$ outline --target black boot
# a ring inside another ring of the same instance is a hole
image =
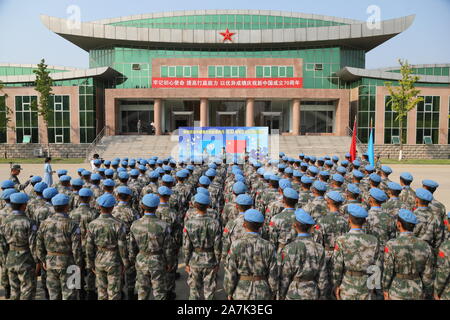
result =
[[[128,290],[127,294],[128,300],[137,300],[137,296],[134,292],[134,289],[130,290]]]
[[[47,288],[44,288],[44,292],[45,298],[46,300],[50,300],[49,296],[49,292]]]
[[[89,291],[91,290],[87,291],[87,300],[98,300],[98,297],[95,291]]]
[[[8,286],[4,288],[4,295],[5,299],[10,299],[10,293],[11,295],[10,287]]]

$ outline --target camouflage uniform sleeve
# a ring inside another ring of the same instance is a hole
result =
[[[438,254],[437,261],[436,271],[436,275],[434,283],[434,292],[437,296],[441,296],[445,288],[448,284],[450,276],[450,262],[448,252],[441,248]]]
[[[295,265],[292,260],[292,258],[298,259],[302,258],[297,256],[292,257],[292,255],[290,252],[289,247],[284,247],[281,253],[280,276],[280,281],[278,294],[280,299],[284,300],[286,296],[289,286],[292,281],[295,270]]]
[[[177,246],[176,241],[171,235],[171,231],[169,226],[167,226],[165,230],[164,248],[163,248],[165,255],[166,261],[168,266],[172,266],[175,264],[177,255],[176,254]]]
[[[29,243],[30,251],[35,261],[39,261],[38,260],[36,249],[36,241],[38,229],[37,225],[33,222],[35,221],[30,220],[30,226],[29,235],[28,240],[29,238]]]
[[[335,245],[334,251],[332,257],[333,270],[332,274],[333,284],[334,288],[338,287],[341,285],[343,277],[344,271],[344,254],[340,247],[342,247],[340,239],[338,238]]]
[[[233,295],[237,285],[238,281],[237,265],[238,255],[237,256],[238,251],[235,245],[236,244],[232,244],[230,249],[231,251],[229,257],[228,263],[225,267],[225,272],[223,286],[227,296],[231,296]]]
[[[219,265],[221,260],[222,252],[222,231],[219,223],[216,223],[216,231],[214,243],[214,250],[217,263]]]
[[[277,248],[278,246],[279,235],[279,231],[274,220],[276,220],[272,217],[271,221],[270,221],[268,229],[269,239],[272,244]]]
[[[45,235],[44,234],[45,225],[41,225],[41,228],[38,230],[36,238],[36,254],[38,261],[46,263],[45,262],[45,261],[47,253],[45,246],[44,239]]]
[[[424,289],[425,297],[428,298],[432,296],[433,292],[434,267],[434,255],[433,251],[431,247],[427,247],[427,258],[425,262],[425,267],[422,276],[422,281]]]
[[[134,234],[133,230],[133,226],[132,225],[129,235],[128,249],[129,253],[129,260],[131,265],[135,265],[137,255],[139,250],[138,247]]]
[[[223,232],[223,236],[222,238],[223,242],[222,253],[222,260],[226,261],[225,260],[228,255],[229,249],[230,251],[231,241],[231,231],[233,227],[233,222],[231,221],[229,221],[225,227]]]
[[[4,235],[4,226],[3,223],[0,227],[0,263],[1,261],[2,265],[5,265],[7,253],[8,251],[8,245]]]
[[[326,291],[329,286],[329,280],[328,273],[325,256],[325,250],[322,250],[322,253],[320,257],[319,264],[319,269],[318,286],[320,294],[319,298],[327,298],[323,295],[327,292]]]
[[[393,250],[389,242],[385,245],[387,246],[384,249],[384,257],[382,279],[382,287],[383,291],[389,291],[394,275],[394,259]]]
[[[124,224],[120,224],[122,225],[119,228],[118,241],[118,245],[120,256],[122,260],[122,263],[125,269],[128,269],[129,265],[128,251],[127,244],[127,237],[126,228]]]
[[[96,252],[95,241],[95,237],[93,228],[92,224],[89,224],[87,231],[86,246],[86,268],[89,269],[94,269],[95,267],[95,258]]]
[[[271,243],[269,246],[269,258],[268,265],[269,269],[268,280],[271,290],[272,294],[274,298],[278,292],[279,276],[279,268],[275,246],[274,247]]]
[[[81,235],[81,231],[80,227],[76,224],[75,223],[74,228],[72,235],[72,252],[74,260],[76,265],[81,266],[83,262],[82,259]]]
[[[183,230],[183,248],[185,263],[187,267],[190,263],[190,260],[192,256],[193,250],[193,246],[190,240],[189,235],[187,231],[186,226]]]

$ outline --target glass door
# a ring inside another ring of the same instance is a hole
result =
[[[281,112],[262,112],[263,120],[263,126],[265,126],[269,128],[269,134],[272,133],[272,130],[280,130],[278,131],[279,133],[282,127],[282,119]]]
[[[237,111],[220,111],[218,112],[217,113],[217,121],[216,119],[217,126],[222,127],[235,127],[237,122]]]

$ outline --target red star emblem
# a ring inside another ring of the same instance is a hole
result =
[[[225,32],[221,32],[220,35],[221,35],[225,38],[223,38],[223,42],[225,42],[226,40],[230,40],[228,41],[233,42],[233,41],[231,37],[236,34],[231,32],[230,32],[228,28],[227,28]]]

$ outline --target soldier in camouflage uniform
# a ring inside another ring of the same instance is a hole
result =
[[[71,196],[69,207],[70,205],[70,210],[76,209],[78,206],[80,201],[79,200],[78,192],[85,184],[84,180],[79,178],[77,178],[71,180],[72,192],[72,198]]]
[[[56,188],[58,192],[58,193],[62,193],[68,195],[69,197],[72,193],[72,190],[70,182],[71,181],[71,177],[66,175],[64,175],[60,177],[59,185],[58,185],[53,188]],[[50,185],[49,187],[51,187]]]
[[[224,288],[229,300],[267,300],[274,299],[278,291],[278,271],[275,247],[269,241],[262,239],[259,233],[264,223],[264,216],[258,211],[254,209],[249,209],[244,214],[244,227],[246,234],[241,238],[233,242],[230,250],[228,263],[225,269]]]
[[[365,184],[367,187],[363,192],[361,196],[361,199],[363,203],[369,203],[370,194],[370,190],[373,188],[378,188],[381,182],[381,177],[375,173],[371,173],[368,177],[367,181]]]
[[[280,300],[288,299],[289,300],[310,300],[324,298],[328,287],[328,272],[326,267],[325,254],[325,250],[318,243],[313,240],[312,233],[313,227],[315,223],[311,216],[302,209],[295,210],[295,219],[294,226],[298,236],[282,250],[281,257],[280,275],[279,296]]]
[[[30,184],[30,180],[27,180],[25,183],[21,184],[18,178],[18,176],[20,173],[20,172],[22,169],[20,165],[13,165],[11,168],[11,174],[9,180],[11,180],[14,184],[14,188],[15,188],[19,191],[25,190],[28,185]]]
[[[327,186],[324,182],[320,181],[315,181],[313,184],[311,189],[313,194],[314,198],[304,206],[302,208],[312,216],[316,220],[322,216],[326,215],[328,211],[327,203],[324,198],[324,194],[325,194],[327,190]]]
[[[433,212],[438,216],[439,216],[442,221],[446,220],[446,209],[444,205],[433,197],[433,199],[430,203],[429,205]],[[436,190],[439,186],[439,184],[435,181],[427,179],[422,181],[423,188],[429,191],[434,195],[434,194]]]
[[[132,224],[130,234],[129,254],[131,263],[136,265],[137,277],[136,283],[137,287],[139,300],[149,300],[152,289],[155,300],[162,300],[166,298],[167,294],[166,290],[167,288],[166,273],[176,268],[172,257],[174,257],[170,225],[162,220],[158,219],[155,213],[159,203],[159,197],[154,194],[147,194],[142,198],[141,206],[144,212],[144,216]]]
[[[347,189],[345,195],[346,195],[346,199],[344,203],[341,207],[340,210],[343,215],[345,219],[348,219],[348,214],[347,207],[351,204],[357,204],[363,206],[367,211],[368,207],[365,204],[361,203],[359,196],[361,192],[359,188],[354,184],[351,183],[347,185]]]
[[[60,180],[62,176],[67,175],[68,171],[64,169],[57,170],[57,173],[58,179],[59,181],[57,183],[53,183],[53,185],[48,187],[53,187],[57,189],[59,189],[61,186],[61,182]]]
[[[400,235],[395,239],[390,240],[386,245],[384,249],[384,262],[382,286],[385,300],[420,300],[432,297],[433,287],[433,278],[434,274],[433,270],[434,256],[432,249],[425,241],[419,239],[413,235],[413,230],[418,221],[416,217],[411,211],[404,209],[400,209],[398,215],[396,224]]]
[[[84,170],[82,173],[82,179],[84,182],[83,186],[87,188],[90,188],[92,184],[91,183],[91,172],[87,170]]]
[[[235,201],[238,196],[247,192],[248,190],[246,185],[242,182],[238,181],[238,182],[234,183],[232,189],[233,193],[233,198],[228,200],[225,204],[221,215],[222,225],[226,226],[230,221],[234,221],[238,216],[239,215],[239,211]]]
[[[413,176],[409,173],[408,172],[404,172],[400,174],[400,183],[403,188],[403,189],[399,196],[400,201],[403,203],[405,208],[412,211],[414,209],[415,203],[415,195],[414,191],[410,186],[413,180]]]
[[[100,185],[102,178],[100,174],[96,173],[95,173],[91,175],[91,189],[93,193],[93,196],[91,200],[94,203],[91,203],[91,206],[95,206],[95,200],[103,194],[103,192],[100,186]]]
[[[149,184],[142,188],[140,196],[141,198],[147,194],[150,193],[157,193],[158,185],[159,173],[154,171],[153,171],[149,173],[149,180],[150,180]]]
[[[301,187],[299,193],[299,200],[297,206],[299,208],[303,208],[308,203],[313,200],[314,197],[311,191],[310,191],[313,181],[309,176],[305,175],[303,175],[300,180],[301,180]]]
[[[373,235],[365,234],[362,228],[368,215],[367,211],[362,207],[356,204],[350,204],[347,209],[349,217],[350,232],[337,238],[332,260],[333,268],[333,281],[335,297],[339,300],[365,300],[370,299],[374,289],[368,288],[367,283],[369,267],[376,265],[381,269],[380,248],[377,238]]]
[[[436,274],[434,284],[434,298],[437,300],[450,300],[450,276],[449,278],[450,270],[450,231],[450,224],[448,223],[450,220],[450,211],[447,215],[446,220],[447,237],[441,245],[439,249],[437,260],[436,269]]]
[[[30,201],[36,198],[36,194],[34,188],[34,186],[42,181],[42,177],[38,176],[33,176],[30,180],[31,187],[32,187],[30,191],[29,190],[28,195],[30,199]]]
[[[38,208],[45,205],[45,201],[42,196],[42,192],[48,187],[46,182],[38,182],[33,188],[35,193],[35,197],[33,198],[30,197],[30,200],[27,205],[26,214],[29,218],[33,218],[33,214],[37,208]]]
[[[387,191],[387,194],[389,198],[387,201],[382,204],[382,209],[386,212],[392,217],[396,219],[397,218],[398,210],[404,207],[403,203],[402,203],[398,197],[401,191],[402,191],[402,187],[397,183],[393,182],[388,182],[386,187]]]
[[[194,199],[197,212],[193,217],[186,222],[183,232],[183,250],[186,268],[188,275],[188,284],[190,288],[189,300],[197,300],[201,298],[202,290],[205,299],[209,300],[213,299],[216,286],[216,278],[220,263],[222,246],[222,230],[218,221],[206,215],[207,209],[211,202],[210,198],[206,195],[202,193],[197,193]]]
[[[79,225],[82,248],[81,252],[82,260],[80,266],[82,277],[81,281],[82,287],[80,290],[80,300],[84,300],[87,291],[87,300],[96,300],[95,285],[95,274],[90,270],[86,270],[86,245],[87,231],[89,223],[97,218],[99,214],[98,210],[90,206],[91,199],[93,198],[94,194],[91,189],[83,188],[79,192],[79,196],[80,202],[78,207],[69,213],[70,218],[74,220]]]
[[[29,197],[24,193],[17,193],[10,194],[10,200],[12,208],[11,214],[7,216],[0,228],[0,257],[2,260],[2,265],[7,266],[9,281],[11,288],[11,300],[30,300],[34,298],[34,294],[36,290],[36,281],[35,279],[37,271],[35,261],[36,257],[34,256],[35,252],[37,227],[33,220],[29,219],[25,214],[26,207]]]
[[[98,300],[119,300],[121,297],[121,276],[129,266],[126,227],[122,222],[113,217],[111,213],[116,202],[113,196],[109,194],[105,194],[96,200],[101,210],[100,217],[92,221],[88,226],[86,250],[87,260],[86,268],[91,269],[96,275],[96,284],[98,292]]]
[[[43,267],[47,272],[47,287],[49,291],[50,300],[72,300],[76,299],[76,290],[67,286],[75,284],[68,282],[69,278],[75,270],[71,271],[69,267],[75,265],[80,266],[82,261],[81,246],[81,232],[78,224],[68,216],[69,197],[63,194],[59,194],[52,198],[52,203],[55,209],[55,213],[47,219],[43,221],[38,231],[36,249],[39,260],[43,262]]]
[[[386,192],[387,194],[388,190],[388,183],[392,181],[389,179],[389,175],[392,173],[392,169],[388,166],[383,165],[383,167],[382,165],[379,171],[378,171],[381,177],[381,182],[379,186],[379,188]]]
[[[336,191],[340,193],[343,193],[344,190],[343,189],[344,178],[341,174],[337,173],[336,173],[332,175],[329,186],[329,190],[327,191]]]
[[[268,204],[274,200],[276,199],[279,194],[278,189],[279,185],[278,184],[280,177],[276,175],[270,175],[269,182],[269,188],[266,189],[262,194],[260,198],[260,202],[255,205],[258,210],[265,213],[267,209]]]

